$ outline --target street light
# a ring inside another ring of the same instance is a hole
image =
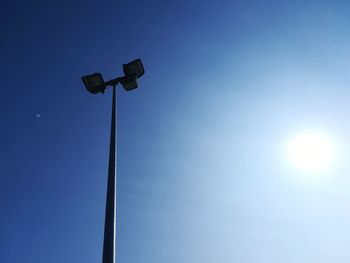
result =
[[[102,263],[115,263],[115,246],[116,212],[116,157],[115,159],[116,152],[115,148],[116,142],[116,87],[118,83],[121,83],[124,89],[128,91],[138,87],[137,80],[139,78],[144,74],[144,68],[140,59],[137,59],[127,64],[123,64],[123,71],[125,76],[116,78],[106,82],[104,82],[101,72],[88,75],[82,77],[82,80],[87,90],[92,94],[103,93],[108,86],[113,86],[112,107],[111,129],[110,138],[109,160],[108,173],[107,192],[106,203],[104,236],[103,251],[103,258]]]
[[[134,89],[138,87],[137,83],[137,79],[141,77],[144,73],[144,68],[142,63],[140,59],[137,59],[127,64],[123,64],[123,71],[126,76],[116,78],[111,80],[107,82],[104,82],[103,78],[101,73],[96,73],[88,75],[82,77],[82,80],[86,88],[89,92],[94,94],[99,93],[104,93],[105,89],[109,86],[115,86],[119,83],[121,83],[125,90],[130,90]]]

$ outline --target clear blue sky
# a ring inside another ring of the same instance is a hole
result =
[[[232,262],[247,263],[348,263],[350,259],[350,176],[349,172],[350,112],[350,1],[181,1],[75,1],[14,0],[1,2],[0,11],[0,121],[0,263],[92,263],[101,262],[106,186],[111,94],[91,95],[84,89],[80,76],[100,71],[106,80],[121,75],[121,64],[139,57],[143,60],[146,72],[138,90],[127,93],[120,89],[118,93],[118,183],[117,262],[126,263]],[[303,129],[322,129],[333,135],[343,148],[337,166],[325,176],[306,179],[287,165],[283,152],[283,145],[290,136]]]

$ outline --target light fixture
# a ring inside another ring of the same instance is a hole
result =
[[[140,59],[135,59],[137,60],[131,61],[131,62],[127,64],[123,64],[123,71],[126,77],[127,76],[136,76],[136,78],[140,78],[144,73],[144,68],[142,63]]]
[[[82,80],[86,88],[89,92],[94,94],[99,93],[99,92],[104,93],[106,87],[101,73],[93,73],[95,74],[87,75],[82,77]]]
[[[106,82],[104,82],[103,78],[101,73],[95,73],[90,75],[82,76],[82,80],[87,90],[91,93],[95,94],[100,93],[104,93],[105,89],[109,86],[115,86],[119,83],[121,83],[124,89],[128,91],[134,89],[138,87],[137,79],[141,77],[145,73],[143,65],[141,59],[136,59],[127,64],[123,64],[123,71],[126,76],[116,78]]]
[[[125,76],[116,78],[105,82],[104,81],[101,73],[96,73],[89,75],[83,76],[82,80],[86,88],[89,92],[94,94],[99,93],[103,93],[108,86],[113,86],[112,103],[111,126],[110,137],[109,160],[108,171],[106,204],[105,217],[105,225],[104,234],[102,263],[115,263],[116,235],[116,170],[116,115],[116,98],[117,94],[116,89],[117,84],[121,83],[125,90],[131,90],[138,87],[137,80],[140,77],[144,74],[144,69],[140,59],[137,59],[127,64],[123,64],[123,71]]]

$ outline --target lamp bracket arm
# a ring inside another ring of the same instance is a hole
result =
[[[116,79],[113,79],[106,82],[103,84],[107,87],[108,86],[113,86],[113,87],[117,85],[119,81],[117,77]]]

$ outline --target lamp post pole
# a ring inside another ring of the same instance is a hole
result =
[[[105,223],[104,233],[103,254],[103,258],[102,263],[115,263],[116,235],[116,149],[116,87],[114,84],[113,88],[112,103],[111,125],[110,136],[109,161],[108,172],[107,193],[106,200]]]
[[[122,85],[126,91],[132,90],[138,87],[137,79],[141,77],[144,73],[144,68],[140,59],[137,59],[123,65],[123,71],[125,76],[116,78],[106,82],[104,82],[101,72],[88,75],[82,77],[82,80],[87,90],[92,94],[103,93],[108,86],[113,86],[111,123],[110,138],[109,159],[108,174],[105,219],[103,250],[103,256],[102,263],[115,263],[116,255],[116,180],[116,125],[117,121],[116,108],[116,100],[117,94],[116,87],[119,82]]]

